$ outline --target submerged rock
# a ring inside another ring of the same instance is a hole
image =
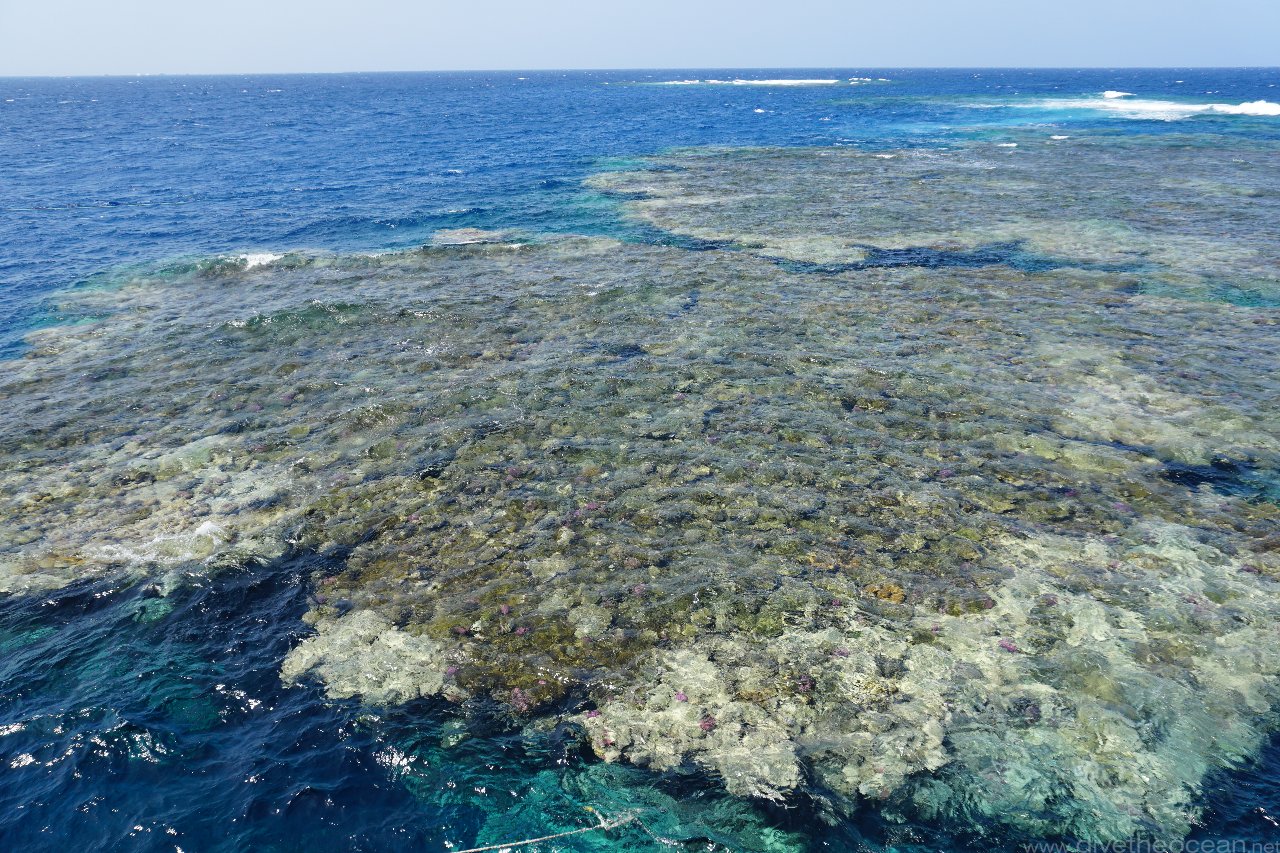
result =
[[[317,633],[306,639],[291,651],[282,665],[281,676],[287,681],[296,681],[309,674],[326,683],[328,695],[334,698],[360,696],[374,704],[394,704],[443,693],[449,668],[445,658],[443,645],[426,638],[411,635],[395,627],[372,611],[364,610],[345,618],[320,620],[314,625]]]

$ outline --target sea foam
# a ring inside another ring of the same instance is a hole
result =
[[[735,79],[729,80],[707,79],[696,79],[660,81],[655,85],[723,85],[746,86],[801,86],[834,85],[841,81],[833,78],[829,79]]]
[[[250,253],[242,256],[245,262],[245,268],[250,269],[255,267],[267,265],[283,257],[283,255],[274,253]]]
[[[1257,100],[1236,105],[1222,104],[1211,104],[1212,111],[1221,113],[1232,114],[1262,116],[1280,116],[1280,104],[1262,100]]]
[[[1174,121],[1202,115],[1280,116],[1280,104],[1264,100],[1236,104],[1220,103],[1191,103],[1167,100],[1134,98],[1124,93],[1105,92],[1102,98],[1048,99],[1027,105],[1034,108],[1049,109],[1087,109],[1109,112],[1128,118]]]

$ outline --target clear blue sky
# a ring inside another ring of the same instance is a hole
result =
[[[1280,66],[1280,0],[785,0],[671,0],[579,2],[572,0],[70,0],[0,0],[0,75],[281,72],[465,69],[975,66]]]

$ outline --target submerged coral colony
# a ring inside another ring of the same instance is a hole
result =
[[[283,661],[284,680],[319,679],[331,695],[385,705],[425,696],[496,699],[527,726],[572,720],[599,758],[656,768],[700,767],[742,797],[811,802],[837,816],[865,804],[918,821],[1004,825],[1013,834],[1098,840],[1182,835],[1195,823],[1201,781],[1255,753],[1274,727],[1280,692],[1280,517],[1274,483],[1280,455],[1276,363],[1280,212],[1272,153],[1233,140],[1187,146],[1169,136],[1039,141],[1015,149],[977,142],[946,151],[699,149],[655,157],[649,169],[597,174],[588,190],[613,196],[650,241],[491,232],[450,232],[418,251],[373,256],[289,255],[252,264],[229,257],[66,292],[60,308],[84,320],[32,332],[29,352],[4,366],[2,451],[9,460],[0,482],[0,590],[29,592],[128,567],[168,579],[308,551],[330,558],[313,582],[312,633]]]

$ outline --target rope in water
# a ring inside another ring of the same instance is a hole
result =
[[[588,809],[597,815],[600,820],[598,825],[525,840],[465,849],[452,853],[483,853],[489,851],[508,849],[556,839],[588,832],[608,830],[630,823],[638,819],[634,813],[610,820],[606,820],[594,809]]]

